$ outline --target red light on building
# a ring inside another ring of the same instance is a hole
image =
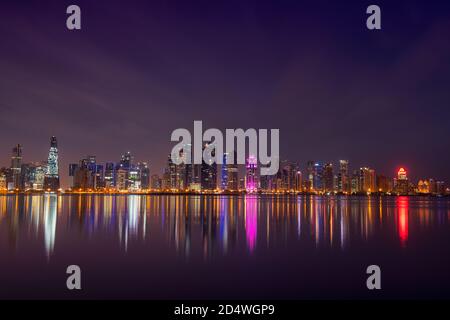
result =
[[[397,176],[398,174],[398,179],[401,180],[406,180],[407,178],[407,174],[406,170],[402,167],[398,170]]]

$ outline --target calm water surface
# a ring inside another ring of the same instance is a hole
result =
[[[450,298],[450,198],[403,197],[237,196],[232,196],[46,195],[0,195],[0,298],[59,298],[218,299],[222,298],[241,299],[281,298],[286,299],[338,298]],[[82,291],[75,292],[66,290],[66,267],[72,264],[80,265],[82,272]],[[366,289],[366,267],[372,264],[380,265],[382,273],[382,290],[374,292]]]

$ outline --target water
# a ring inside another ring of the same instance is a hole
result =
[[[0,195],[0,298],[126,298],[149,299],[239,299],[392,298],[450,298],[450,198],[409,197],[229,196],[51,195]],[[66,290],[66,267],[73,264],[80,265],[82,272],[82,292]],[[372,264],[380,265],[382,275],[382,290],[369,292],[366,287],[366,267]]]

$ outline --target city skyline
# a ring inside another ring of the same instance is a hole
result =
[[[178,165],[174,164],[169,153],[166,166],[160,173],[153,172],[150,161],[136,161],[134,154],[129,151],[122,154],[119,161],[110,160],[104,163],[97,161],[97,156],[92,154],[71,162],[67,169],[60,169],[59,162],[58,140],[54,135],[50,139],[50,149],[47,161],[24,161],[23,146],[19,143],[12,148],[10,167],[0,166],[0,189],[11,191],[108,191],[117,191],[138,192],[148,190],[175,191],[211,191],[215,190],[230,191],[244,190],[248,193],[281,191],[286,192],[338,193],[349,194],[373,193],[414,194],[449,194],[450,189],[443,180],[438,177],[423,176],[415,180],[411,179],[405,167],[400,165],[393,175],[378,171],[376,168],[365,166],[352,166],[347,158],[334,162],[317,161],[309,160],[304,167],[297,161],[280,159],[278,174],[270,176],[261,176],[257,174],[258,160],[251,154],[246,155],[246,165],[234,165],[228,163],[229,153],[224,153],[223,166],[214,163],[190,164],[182,163]],[[69,185],[59,184],[62,177],[68,177]],[[182,151],[179,156],[185,158]]]
[[[334,3],[329,1],[258,4],[236,2],[187,4],[181,1],[147,3],[138,1],[126,2],[129,9],[124,14],[120,1],[105,5],[82,0],[77,2],[83,13],[83,29],[72,33],[65,28],[66,8],[64,3],[31,1],[25,6],[15,2],[1,3],[0,35],[4,44],[0,57],[2,100],[0,108],[5,116],[1,118],[0,163],[9,164],[11,144],[21,143],[30,159],[46,158],[47,136],[56,135],[61,142],[61,167],[65,168],[82,154],[95,154],[103,163],[127,150],[136,150],[142,159],[151,159],[153,168],[163,170],[166,160],[166,151],[171,147],[170,134],[175,128],[190,128],[193,120],[202,120],[207,128],[280,128],[281,157],[305,163],[310,159],[352,159],[353,163],[363,164],[388,173],[401,164],[409,169],[414,176],[438,176],[450,182],[449,110],[449,70],[450,46],[447,38],[440,36],[449,30],[449,3],[441,2],[431,5],[417,1],[405,3],[378,1],[383,11],[383,29],[374,33],[365,27],[366,7],[363,3]],[[121,16],[121,28],[112,33],[109,21],[116,21]]]

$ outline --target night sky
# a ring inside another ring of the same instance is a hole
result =
[[[391,177],[399,166],[406,166],[412,178],[433,177],[450,182],[450,1],[229,1],[210,0],[206,1],[2,1],[0,5],[0,166],[9,166],[12,146],[18,143],[23,145],[23,162],[45,160],[48,153],[50,135],[58,136],[62,182],[67,187],[68,165],[89,154],[96,155],[100,162],[119,161],[121,154],[130,150],[138,161],[149,161],[152,173],[160,174],[171,149],[170,134],[176,128],[193,129],[193,120],[203,120],[204,128],[280,128],[281,157],[300,162],[303,170],[308,159],[336,162],[340,158],[350,159],[351,169],[368,165]],[[377,3],[382,9],[382,31],[369,31],[366,27],[366,7]],[[82,31],[66,30],[66,7],[71,4],[80,5],[82,12]]]

